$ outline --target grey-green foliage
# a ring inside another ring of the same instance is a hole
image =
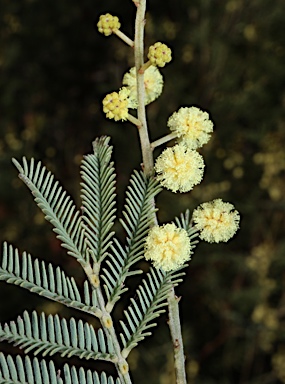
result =
[[[136,264],[143,256],[145,238],[154,219],[155,210],[153,202],[160,189],[156,180],[152,177],[147,178],[142,172],[135,171],[131,177],[127,192],[121,223],[126,233],[126,239],[124,245],[115,237],[112,229],[115,218],[115,174],[114,165],[111,160],[112,148],[107,137],[101,137],[93,143],[94,153],[84,157],[81,166],[81,210],[78,210],[72,200],[55,179],[53,175],[39,162],[23,159],[22,166],[18,161],[12,160],[19,171],[19,176],[30,189],[37,204],[53,227],[54,232],[69,255],[75,257],[86,273],[86,279],[81,286],[60,268],[34,258],[25,252],[21,256],[16,248],[4,242],[0,272],[0,280],[17,285],[50,299],[98,318],[103,326],[98,328],[89,323],[72,318],[68,320],[50,315],[24,312],[22,317],[0,327],[0,341],[5,340],[19,346],[26,352],[51,356],[56,353],[67,357],[76,356],[87,359],[100,359],[119,364],[119,358],[126,357],[129,353],[142,339],[151,334],[150,330],[155,324],[154,319],[163,312],[169,290],[181,280],[182,270],[168,273],[151,268],[136,290],[137,301],[131,297],[131,302],[124,312],[125,319],[121,320],[121,345],[114,332],[109,330],[103,320],[104,316],[111,313],[115,304],[127,289],[126,278],[141,271]],[[114,380],[103,373],[100,377],[95,373],[64,366],[64,380],[56,372],[53,363],[40,362],[35,358],[32,362],[28,357],[23,360],[19,357],[15,359],[1,355],[0,383],[62,383],[82,383],[113,384]],[[186,229],[193,239],[189,215],[177,220],[178,225]],[[121,382],[117,379],[116,384]]]
[[[111,247],[112,251],[107,262],[109,268],[105,268],[102,277],[105,283],[104,287],[111,307],[113,306],[127,288],[123,286],[126,277],[141,272],[140,270],[130,270],[131,266],[143,257],[144,247],[144,240],[153,219],[153,215],[155,211],[153,199],[160,189],[156,181],[152,178],[147,179],[143,173],[135,171],[130,180],[130,184],[126,193],[126,201],[123,213],[124,219],[121,219],[120,221],[127,234],[125,246],[122,246],[119,241],[115,238]]]
[[[94,155],[88,155],[84,157],[81,166],[81,174],[83,181],[81,184],[81,195],[83,211],[82,220],[82,228],[84,228],[84,235],[86,247],[94,261],[100,262],[104,258],[111,243],[110,241],[114,233],[110,230],[113,225],[115,217],[115,176],[114,164],[111,161],[112,147],[108,145],[109,139],[105,137],[100,141],[95,141],[93,146],[94,150]]]
[[[10,341],[21,348],[27,353],[31,351],[36,355],[40,353],[44,356],[58,353],[64,357],[78,356],[80,358],[91,359],[101,359],[114,362],[117,361],[110,336],[105,336],[101,328],[97,331],[89,324],[80,320],[78,321],[73,318],[68,320],[64,319],[60,319],[58,315],[52,316],[53,315],[46,316],[43,312],[40,316],[34,311],[30,314],[25,310],[23,317],[19,317],[15,322],[13,321],[0,327],[0,340],[5,340]]]
[[[123,331],[120,335],[126,352],[127,353],[138,344],[138,342],[151,334],[149,329],[157,324],[152,321],[165,311],[163,307],[166,305],[165,299],[171,288],[179,283],[183,274],[179,269],[171,273],[167,273],[151,268],[136,291],[138,299],[137,301],[131,298],[131,303],[128,308],[124,312],[126,321],[120,321]]]
[[[63,366],[63,373],[56,369],[54,363],[51,361],[47,362],[44,360],[39,361],[36,357],[31,360],[28,355],[23,358],[19,355],[15,358],[11,357],[10,355],[6,356],[2,353],[0,353],[0,384],[78,384],[122,384],[119,379],[115,380],[111,377],[108,377],[103,371],[100,376],[95,372],[81,368],[78,370],[74,367],[70,367],[66,364]]]
[[[12,245],[3,244],[2,263],[0,270],[0,280],[4,280],[9,283],[15,284],[47,298],[88,313],[92,315],[99,312],[97,305],[97,298],[94,291],[90,292],[90,288],[87,281],[84,282],[84,298],[80,291],[78,285],[73,277],[69,278],[59,266],[55,268],[51,263],[47,264],[44,260],[33,259],[31,255],[24,252],[21,256],[16,248],[15,250]]]

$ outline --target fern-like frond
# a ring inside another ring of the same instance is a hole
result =
[[[69,367],[66,363],[63,368],[63,372],[56,370],[55,365],[53,361],[46,362],[44,359],[40,361],[35,357],[32,359],[28,356],[23,357],[19,356],[13,357],[9,355],[7,356],[0,352],[0,384],[122,384],[118,377],[115,381],[112,377],[108,377],[104,371],[100,375],[96,372],[91,372],[91,370],[86,370],[81,367],[78,370],[74,367]]]
[[[156,180],[152,177],[148,178],[141,172],[135,171],[131,177],[130,182],[126,194],[126,199],[123,213],[124,219],[119,220],[127,234],[126,241],[124,248],[116,238],[111,247],[112,252],[106,260],[108,268],[104,268],[104,272],[101,277],[105,283],[104,287],[107,295],[109,309],[111,309],[124,291],[127,289],[124,285],[125,277],[141,272],[140,270],[130,271],[131,266],[143,257],[145,238],[154,219],[154,214],[155,210],[154,203],[154,198],[161,189]]]
[[[85,265],[84,238],[84,233],[81,229],[81,216],[75,205],[71,199],[55,179],[53,175],[39,161],[36,165],[33,158],[28,163],[27,158],[23,157],[23,166],[15,159],[12,160],[19,172],[19,177],[28,187],[31,191],[37,204],[44,214],[46,219],[54,226],[54,231],[61,242],[63,247],[66,248],[69,254],[77,259],[81,264]]]
[[[165,311],[163,307],[167,305],[167,296],[171,288],[175,286],[182,281],[182,277],[184,274],[181,270],[184,266],[175,271],[166,273],[164,271],[153,268],[151,268],[146,277],[136,291],[137,301],[132,298],[131,303],[124,313],[126,319],[125,322],[120,321],[123,331],[120,335],[124,346],[123,355],[126,357],[133,348],[142,340],[147,336],[151,335],[150,328],[155,326],[156,324],[153,320]]]
[[[104,136],[97,139],[93,142],[93,146],[94,154],[84,156],[81,166],[81,174],[83,182],[81,184],[81,195],[83,210],[83,214],[82,218],[85,231],[86,243],[90,250],[90,254],[95,262],[100,262],[104,257],[111,243],[111,239],[114,233],[110,230],[114,223],[116,209],[114,208],[115,204],[115,172],[113,162],[111,162],[112,146],[108,145],[110,138]]]
[[[97,372],[91,372],[91,370],[89,370],[85,371],[82,367],[78,369],[74,367],[69,367],[68,365],[64,365],[64,375],[65,383],[78,384],[121,384],[121,382],[119,378],[118,377],[115,381],[111,376],[108,377],[105,372],[102,372],[100,376]]]
[[[88,313],[100,317],[102,312],[97,308],[97,299],[94,291],[84,295],[84,300],[82,300],[77,284],[73,277],[68,277],[60,267],[55,267],[37,259],[33,259],[31,255],[24,252],[21,256],[16,248],[15,250],[12,245],[5,243],[3,245],[2,261],[0,269],[0,279],[9,283],[14,284],[45,297],[65,305]],[[86,292],[89,284],[86,280],[84,284]]]
[[[87,359],[99,359],[116,362],[117,358],[114,352],[113,344],[110,338],[106,336],[101,328],[97,331],[88,323],[72,318],[70,320],[60,319],[58,315],[52,316],[53,315],[46,316],[43,312],[40,316],[34,311],[30,315],[26,310],[22,317],[18,317],[16,322],[13,321],[0,326],[0,341],[7,341],[21,348],[27,353],[33,351],[34,355],[41,353],[44,356],[58,353],[62,356],[68,356],[66,357],[76,356]]]
[[[193,224],[191,218],[189,209],[187,209],[184,214],[182,213],[181,212],[180,217],[175,217],[174,221],[178,227],[182,228],[187,231],[190,240],[192,250],[199,242],[200,241],[196,238],[199,236],[199,232]]]
[[[30,359],[27,355],[23,358],[19,355],[15,357],[9,356],[11,355],[6,356],[2,353],[0,353],[0,384],[63,384],[63,380],[59,376],[59,374],[56,370],[54,363],[51,360],[48,364],[45,360],[40,361],[36,358]]]

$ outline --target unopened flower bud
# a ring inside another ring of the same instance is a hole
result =
[[[112,15],[108,13],[104,15],[102,15],[100,16],[99,21],[97,24],[98,29],[100,33],[104,34],[105,36],[109,36],[120,28],[121,25],[118,18],[119,17],[113,16]]]
[[[155,66],[164,67],[166,63],[168,63],[172,60],[171,53],[171,49],[164,44],[160,42],[158,42],[153,45],[149,47],[148,58],[150,60],[151,64]]]

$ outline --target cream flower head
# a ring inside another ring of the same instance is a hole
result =
[[[177,227],[172,223],[161,226],[157,225],[150,229],[149,233],[146,239],[145,248],[145,256],[146,260],[152,260],[155,267],[163,269],[166,272],[178,269],[181,266],[188,260],[190,260],[191,249],[190,240],[187,234],[186,230]]]
[[[168,121],[168,126],[172,132],[174,132],[179,139],[180,142],[186,145],[190,149],[196,149],[201,147],[209,141],[210,135],[213,131],[213,123],[209,119],[209,114],[200,110],[199,108],[195,107],[181,107],[178,111],[173,113],[170,117]]]
[[[157,67],[151,65],[151,66],[146,69],[144,73],[145,100],[145,106],[157,99],[161,95],[163,88],[163,77]],[[126,86],[130,90],[129,103],[129,108],[136,109],[137,107],[137,99],[136,76],[136,70],[134,66],[123,76],[122,84]]]
[[[180,191],[181,192],[187,192],[193,189],[193,187],[201,182],[203,176],[204,166],[203,157],[196,151],[191,150],[182,145],[178,144],[173,147],[170,147],[164,150],[161,155],[157,159],[155,165],[155,169],[158,174],[157,178],[164,187],[174,192]]]
[[[224,203],[221,199],[217,199],[210,202],[203,203],[197,208],[193,212],[193,220],[197,227],[200,231],[200,238],[210,243],[215,242],[227,242],[235,234],[239,227],[240,217],[239,213],[231,203],[225,202]]]

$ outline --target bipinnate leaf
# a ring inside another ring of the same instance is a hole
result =
[[[114,165],[111,161],[112,148],[109,144],[110,137],[103,136],[95,140],[93,144],[94,153],[84,157],[81,166],[81,173],[82,179],[81,188],[82,210],[78,211],[75,205],[71,199],[55,179],[53,175],[40,162],[35,163],[34,159],[28,160],[24,157],[21,165],[17,160],[13,159],[13,162],[19,171],[19,178],[28,186],[32,193],[37,204],[44,214],[46,219],[53,225],[58,238],[61,242],[63,247],[67,249],[68,254],[74,257],[85,267],[90,261],[90,255],[94,262],[100,263],[104,259],[111,244],[114,232],[111,231],[115,217],[115,176]]]
[[[50,356],[56,353],[67,357],[76,356],[87,359],[99,359],[114,362],[118,361],[115,354],[112,341],[109,336],[106,336],[101,328],[95,330],[93,326],[86,322],[72,318],[68,320],[64,319],[60,319],[58,315],[53,316],[51,315],[46,316],[43,312],[40,316],[34,311],[30,315],[26,310],[22,317],[18,317],[16,321],[12,321],[0,326],[0,341],[7,341],[21,348],[27,353],[32,351],[35,356],[40,353],[44,356]]]
[[[180,270],[186,266],[184,266],[175,271],[170,272],[166,272],[152,267],[136,291],[136,300],[131,297],[131,303],[128,308],[124,311],[125,321],[120,321],[122,327],[123,333],[120,334],[124,348],[123,355],[126,357],[133,348],[142,340],[147,336],[151,335],[150,328],[156,326],[154,319],[158,317],[165,311],[164,308],[167,304],[167,296],[171,288],[175,286],[182,281],[182,276],[185,274]]]
[[[81,176],[83,181],[81,184],[82,214],[82,224],[84,228],[86,243],[95,262],[99,262],[103,260],[110,245],[112,237],[114,233],[110,231],[114,223],[116,210],[115,207],[115,178],[116,178],[113,161],[111,163],[112,146],[108,145],[110,138],[104,136],[95,140],[93,143],[94,154],[85,156],[81,164]]]
[[[65,305],[99,317],[101,316],[101,312],[97,307],[97,298],[94,290],[90,293],[88,289],[89,284],[86,280],[84,284],[85,292],[88,290],[88,293],[84,295],[84,301],[82,298],[76,282],[73,277],[69,278],[59,266],[55,268],[51,263],[47,264],[44,260],[33,259],[31,255],[24,252],[20,255],[17,249],[14,249],[12,245],[3,244],[2,261],[0,271],[0,280],[20,286],[30,291]]]
[[[127,288],[124,284],[125,280],[128,276],[142,272],[139,270],[129,270],[133,265],[143,257],[145,238],[154,219],[155,208],[154,205],[154,197],[158,194],[161,189],[154,177],[146,177],[142,172],[134,171],[130,179],[130,182],[126,194],[126,198],[123,213],[123,217],[120,221],[126,233],[126,243],[124,246],[120,244],[119,240],[115,238],[111,247],[111,251],[106,260],[107,268],[104,268],[103,273],[101,277],[105,284],[104,286],[108,300],[108,309],[111,310],[116,302]]]
[[[121,384],[121,382],[118,378],[114,379],[110,376],[108,377],[104,371],[99,376],[99,374],[90,370],[86,370],[81,367],[77,369],[74,367],[69,367],[66,363],[63,368],[63,371],[57,370],[53,361],[48,362],[44,360],[39,361],[35,356],[32,360],[29,356],[22,357],[18,355],[15,357],[9,356],[11,355],[6,356],[2,353],[0,353],[0,384]]]

